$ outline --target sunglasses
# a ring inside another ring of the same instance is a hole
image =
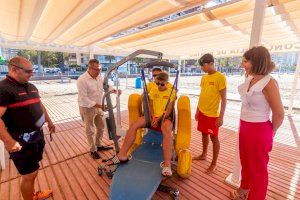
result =
[[[163,83],[156,83],[157,86],[159,86],[163,87],[167,84]]]
[[[157,75],[158,74],[154,74],[153,77],[156,77]]]
[[[100,71],[102,69],[100,68],[89,67],[92,69],[96,71]]]
[[[28,74],[32,74],[33,72],[33,70],[31,69],[25,69],[12,63],[8,63],[11,65],[18,68],[24,70],[22,71]]]

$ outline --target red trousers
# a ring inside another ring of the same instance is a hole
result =
[[[249,189],[249,193],[248,200],[265,200],[267,191],[268,183],[268,169],[269,153],[272,149],[273,139],[273,132],[272,125],[270,121],[264,122],[258,122],[254,123],[250,122],[246,122],[241,120],[240,122],[239,139],[239,145],[240,157],[242,169],[241,176],[242,174],[241,187],[243,189]]]

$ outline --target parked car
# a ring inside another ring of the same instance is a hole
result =
[[[51,68],[44,68],[44,72],[47,73],[51,73]]]
[[[59,70],[60,72],[60,69],[55,67],[56,68],[52,68],[52,72],[53,71],[52,73],[57,73]]]

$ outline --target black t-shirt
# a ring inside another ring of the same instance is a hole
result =
[[[37,130],[41,128],[41,123],[44,123],[44,115],[40,105],[40,97],[37,88],[33,84],[29,83],[22,84],[17,82],[16,80],[9,76],[7,76],[5,80],[0,81],[0,106],[8,108],[2,117],[8,131],[14,139],[24,132],[28,132]]]

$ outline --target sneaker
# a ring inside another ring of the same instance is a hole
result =
[[[106,146],[99,146],[101,147],[97,147],[97,151],[101,151],[112,150],[113,148],[114,147]]]
[[[95,151],[96,152],[92,152],[90,153],[93,159],[100,159],[101,158],[99,154]]]
[[[52,190],[46,190],[42,191],[39,191],[34,194],[33,199],[34,200],[43,200],[48,198],[52,196],[53,193]]]

